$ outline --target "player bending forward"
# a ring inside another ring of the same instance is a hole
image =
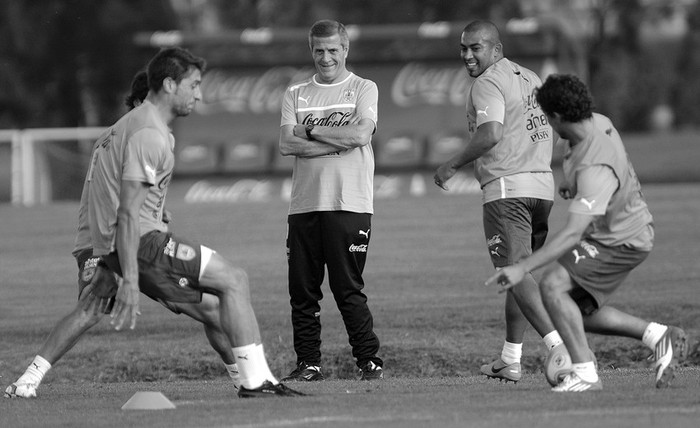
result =
[[[602,389],[602,384],[590,355],[585,332],[629,337],[639,339],[654,352],[657,389],[669,386],[677,366],[687,355],[687,335],[680,328],[647,321],[605,305],[631,270],[646,259],[653,246],[654,232],[652,218],[642,193],[641,187],[618,133],[608,118],[593,112],[593,101],[585,85],[573,75],[551,75],[537,91],[536,99],[567,150],[563,162],[564,182],[560,187],[561,197],[572,199],[565,227],[536,252],[514,265],[505,267],[487,280],[487,285],[500,284],[505,290],[518,285],[526,274],[542,266],[549,265],[540,283],[543,302],[555,326],[560,333],[571,356],[573,370],[552,390],[558,392],[578,392]]]
[[[88,329],[97,324],[103,313],[110,313],[112,325],[118,330],[126,325],[134,329],[139,311],[139,291],[162,304],[176,314],[183,313],[204,324],[206,334],[213,347],[224,359],[231,374],[237,368],[240,373],[238,396],[245,397],[289,396],[303,395],[279,383],[268,367],[261,342],[258,324],[251,304],[247,275],[210,248],[171,234],[163,218],[163,208],[174,165],[174,140],[168,126],[176,117],[188,115],[201,97],[200,83],[205,61],[180,48],[160,50],[148,65],[149,92],[142,104],[127,113],[97,140],[81,198],[75,254],[80,270],[79,301],[77,307],[60,321],[23,375],[5,390],[6,397],[33,397],[45,374],[79,339]]]

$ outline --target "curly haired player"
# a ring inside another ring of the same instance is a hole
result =
[[[518,286],[527,273],[546,265],[547,269],[540,283],[543,301],[571,356],[572,369],[553,390],[557,392],[577,392],[601,390],[602,385],[590,353],[584,331],[639,339],[654,352],[657,388],[668,388],[678,364],[686,358],[688,349],[687,336],[681,328],[650,322],[608,306],[607,302],[631,271],[645,260],[652,249],[654,236],[653,219],[641,190],[640,184],[618,133],[608,117],[593,112],[593,100],[584,83],[573,75],[551,75],[537,91],[536,98],[553,128],[563,138],[559,142],[566,148],[563,165],[564,181],[559,190],[560,196],[571,200],[566,225],[536,252],[513,265],[506,267],[488,279],[487,285],[500,284],[505,290]]]

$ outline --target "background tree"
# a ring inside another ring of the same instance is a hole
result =
[[[682,127],[698,127],[700,123],[700,102],[698,102],[700,91],[700,80],[697,75],[700,68],[700,2],[696,2],[689,12],[688,19],[688,31],[683,41],[681,52],[683,52],[678,61],[678,78],[674,83],[670,103],[675,114],[676,124]]]
[[[89,0],[0,1],[0,86],[0,128],[90,126],[105,125],[123,113],[122,100],[133,74],[144,65],[153,52],[145,52],[136,48],[131,38],[136,31],[173,29],[176,25],[176,18],[167,0],[114,0],[107,2],[97,2]]]

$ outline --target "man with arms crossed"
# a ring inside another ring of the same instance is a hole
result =
[[[323,379],[321,368],[321,332],[320,313],[321,287],[327,265],[330,287],[342,316],[357,365],[361,371],[361,379],[370,380],[383,378],[382,361],[377,355],[380,343],[373,329],[373,318],[367,304],[362,275],[367,255],[373,209],[374,156],[371,144],[372,135],[376,131],[378,91],[375,83],[357,76],[345,68],[349,47],[349,39],[345,26],[335,21],[324,20],[314,23],[309,34],[309,44],[317,73],[309,79],[291,85],[284,94],[279,146],[282,156],[295,156],[291,199],[288,220],[287,248],[289,272],[289,289],[297,367],[283,380],[314,381]]]
[[[516,262],[544,244],[548,229],[548,217],[553,204],[554,184],[550,165],[552,153],[552,131],[534,98],[534,90],[542,82],[535,73],[504,58],[498,28],[489,21],[474,21],[466,26],[461,36],[461,55],[470,76],[475,79],[469,90],[467,101],[467,112],[470,140],[464,150],[438,168],[434,178],[437,185],[446,190],[446,182],[463,166],[474,161],[476,178],[480,182],[483,193],[483,218],[486,242],[493,265],[498,269]],[[506,337],[500,358],[481,367],[481,372],[488,377],[517,382],[521,377],[522,341],[529,321],[541,337],[550,352],[557,346],[563,346],[561,338],[553,326],[543,306],[536,281],[529,273],[522,286],[507,293],[505,305]]]
[[[203,323],[210,342],[223,358],[239,365],[241,386],[237,394],[242,397],[299,395],[278,382],[270,372],[264,355],[257,323],[251,304],[247,276],[243,270],[234,266],[209,248],[172,235],[163,219],[163,207],[174,164],[174,142],[168,126],[175,117],[188,115],[201,97],[200,84],[205,62],[184,49],[173,48],[160,51],[150,62],[148,68],[149,93],[143,103],[125,115],[97,140],[83,191],[75,255],[81,269],[78,307],[61,320],[24,374],[4,391],[7,397],[36,397],[36,390],[48,370],[75,344],[82,334],[99,321],[102,313],[110,313],[113,326],[118,330],[125,326],[134,329],[139,312],[139,290],[176,313],[183,313]],[[115,273],[123,280],[119,285]]]
[[[527,272],[548,265],[540,284],[543,301],[547,310],[563,339],[572,359],[572,371],[552,390],[558,392],[580,392],[603,389],[594,362],[590,358],[585,332],[637,338],[654,351],[657,389],[669,386],[677,366],[687,355],[687,335],[679,328],[646,321],[605,305],[633,268],[645,260],[652,248],[654,236],[653,223],[638,180],[618,133],[608,118],[593,112],[593,101],[585,85],[573,75],[551,75],[537,93],[537,99],[553,128],[563,139],[559,141],[566,149],[563,166],[565,180],[558,191],[566,199],[572,199],[566,224],[550,241],[530,256],[496,273],[487,281],[487,285],[499,284],[507,289],[518,288]]]

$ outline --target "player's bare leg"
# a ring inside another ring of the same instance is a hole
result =
[[[687,336],[683,330],[677,327],[650,322],[612,307],[604,306],[593,314],[584,318],[584,324],[586,331],[599,334],[620,336],[633,338],[639,340],[655,353],[650,356],[650,360],[654,361],[656,373],[656,388],[667,388],[675,376],[675,371],[679,363],[683,362],[688,354]]]
[[[519,306],[513,293],[509,290],[506,294],[505,305],[506,341],[513,343],[522,343],[524,338],[524,334],[529,324],[527,319],[524,315],[523,312]]]
[[[213,253],[203,272],[200,282],[201,287],[208,292],[216,295],[219,300],[219,322],[221,329],[232,345],[232,352],[240,374],[240,387],[238,395],[242,397],[303,395],[280,384],[270,370],[265,357],[256,316],[251,305],[249,287],[247,274],[241,269],[233,266],[217,253]]]
[[[233,354],[231,342],[222,329],[220,324],[219,307],[219,302],[217,297],[211,294],[204,293],[202,297],[202,302],[194,304],[169,303],[170,307],[202,323],[204,327],[205,334],[211,346],[221,358],[229,376],[234,382],[235,388],[238,389],[240,385],[240,375]]]
[[[522,312],[522,318],[514,319],[515,324],[514,327],[520,329],[519,337],[513,337],[518,339],[522,342],[525,330],[529,322],[541,337],[544,337],[555,329],[554,325],[547,312],[541,298],[539,286],[531,274],[528,274],[519,285],[508,290],[507,294],[512,296],[521,312]],[[515,335],[519,331],[514,331]],[[524,318],[524,325],[519,325],[523,323]]]
[[[506,294],[505,312],[506,322],[506,338],[500,358],[493,362],[482,366],[481,371],[484,375],[496,379],[515,382],[519,381],[522,375],[520,361],[522,354],[522,346],[524,335],[528,325],[532,325],[544,340],[550,352],[555,346],[561,344],[561,339],[547,313],[540,296],[539,286],[529,273],[519,285],[508,290]]]
[[[90,298],[91,286],[85,289],[81,298],[74,310],[60,320],[51,332],[35,357],[24,373],[11,385],[6,388],[5,397],[12,397],[31,398],[36,397],[36,392],[47,372],[78,342],[82,335],[101,320],[108,303],[108,299]]]
[[[557,264],[547,271],[540,283],[542,299],[554,325],[561,336],[569,352],[572,363],[572,371],[556,386],[552,390],[556,392],[577,392],[601,390],[602,384],[598,376],[595,362],[590,353],[584,328],[583,317],[580,309],[569,293],[572,288],[571,280],[567,272],[562,266]]]

